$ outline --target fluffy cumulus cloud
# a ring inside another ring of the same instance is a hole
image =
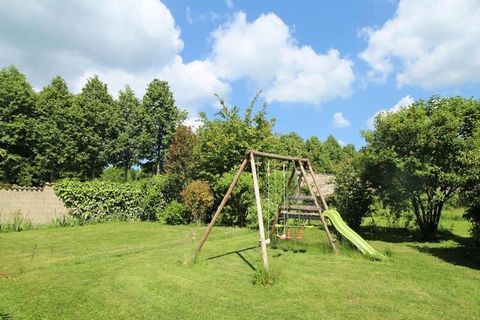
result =
[[[257,86],[264,88],[267,101],[292,102],[301,102],[317,104],[338,97],[346,96],[351,92],[351,88],[354,78],[353,65],[352,61],[341,56],[337,50],[332,49],[323,54],[319,54],[312,48],[308,46],[298,46],[289,27],[276,15],[272,13],[262,15],[252,22],[248,22],[245,13],[240,12],[235,15],[233,19],[212,33],[214,44],[211,58],[217,67],[218,73],[223,79],[234,80],[242,78],[253,80]]]
[[[108,84],[111,92],[115,94],[128,83],[139,96],[143,95],[147,84],[156,77],[168,81],[180,106],[192,112],[192,117],[203,105],[214,103],[214,92],[224,96],[231,92],[231,83],[238,79],[246,79],[254,82],[256,87],[264,89],[267,101],[319,103],[349,94],[354,80],[353,63],[334,49],[320,54],[309,46],[299,46],[292,35],[292,31],[279,17],[272,13],[262,15],[249,23],[244,12],[238,12],[211,33],[212,50],[204,60],[183,61],[181,54],[184,44],[181,38],[181,32],[168,8],[160,0],[70,0],[60,1],[48,0],[31,2],[27,5],[14,0],[4,0],[0,13],[0,66],[15,64],[25,73],[37,89],[47,84],[56,75],[62,75],[77,93],[88,78],[95,74]],[[233,1],[226,1],[227,6],[233,8]]]
[[[343,116],[343,114],[339,112],[338,112],[334,114],[333,117],[332,123],[333,127],[339,128],[343,128],[347,127],[351,125],[351,122]]]
[[[393,18],[387,21],[379,28],[365,28],[362,33],[368,39],[368,46],[359,56],[371,66],[370,77],[383,82],[390,74],[395,74],[398,85],[418,85],[428,88],[433,88],[460,85],[466,83],[480,81],[480,0],[400,0],[397,10]]]
[[[213,93],[228,94],[229,85],[219,80],[211,62],[198,60],[187,63],[183,62],[180,53],[183,48],[180,32],[170,11],[162,2],[155,0],[112,0],[100,1],[88,0],[80,1],[70,0],[61,2],[50,0],[29,3],[28,6],[13,0],[2,1],[2,9],[0,13],[0,65],[16,64],[25,72],[36,88],[40,88],[48,83],[52,77],[58,74],[66,78],[74,91],[79,91],[89,77],[96,74],[108,84],[111,92],[116,93],[128,83],[139,96],[143,95],[146,86],[154,77],[168,80],[180,105],[194,112],[203,104],[213,102]]]
[[[371,117],[367,120],[367,126],[370,130],[374,129],[375,125],[375,119],[379,114],[394,113],[399,111],[403,108],[408,106],[414,103],[415,102],[414,98],[409,95],[402,97],[395,105],[388,109],[382,109],[378,111]]]

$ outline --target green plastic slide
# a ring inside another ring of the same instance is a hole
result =
[[[387,258],[373,248],[359,235],[346,224],[341,217],[339,213],[335,210],[328,210],[323,212],[324,216],[328,218],[336,229],[336,230],[350,241],[365,255],[374,259],[379,260],[383,260]]]

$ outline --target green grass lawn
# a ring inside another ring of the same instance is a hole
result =
[[[389,260],[384,262],[370,261],[345,243],[340,243],[341,254],[336,256],[330,252],[323,231],[306,229],[302,243],[282,243],[278,249],[269,251],[271,265],[278,275],[277,283],[272,287],[253,286],[252,279],[260,265],[257,232],[248,229],[214,228],[197,264],[187,267],[182,264],[190,255],[196,239],[204,229],[190,226],[165,226],[155,223],[112,223],[66,228],[43,229],[20,232],[0,233],[0,318],[23,319],[161,319],[407,319],[480,319],[480,263],[463,245],[468,229],[468,223],[458,218],[442,222],[441,242],[429,244],[418,242],[414,234],[405,229],[377,227],[375,233],[365,226],[363,234],[377,250],[391,254]]]

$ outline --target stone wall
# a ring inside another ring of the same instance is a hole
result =
[[[7,221],[12,220],[15,215],[19,214],[28,219],[34,224],[42,224],[51,222],[54,218],[58,218],[67,214],[67,209],[59,198],[55,194],[52,185],[47,185],[43,187],[22,187],[14,185],[7,185],[5,186],[0,186],[0,221],[4,222]]]

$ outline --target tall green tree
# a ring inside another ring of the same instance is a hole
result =
[[[17,68],[10,66],[0,70],[0,149],[3,150],[3,155],[0,159],[0,170],[2,174],[2,179],[4,182],[28,185],[35,183],[35,165],[33,161],[34,157],[32,146],[34,142],[33,139],[33,129],[35,125],[35,111],[36,95],[26,78]]]
[[[186,187],[188,183],[196,177],[196,155],[194,154],[197,138],[191,128],[184,125],[179,125],[176,130],[174,137],[168,151],[166,165],[166,171],[169,176],[169,187],[172,198],[179,198],[180,192]]]
[[[35,161],[38,166],[37,173],[41,182],[52,182],[61,177],[72,175],[75,176],[76,167],[72,165],[74,162],[77,149],[77,123],[78,119],[73,109],[73,96],[69,91],[66,82],[61,77],[57,76],[51,81],[50,85],[46,87],[38,94],[37,107],[38,120],[35,127]]]
[[[332,166],[331,161],[329,156],[325,150],[322,143],[318,137],[313,136],[306,140],[305,145],[306,150],[308,159],[312,162],[313,167],[316,172],[329,173],[333,170],[331,168]]]
[[[79,126],[77,142],[78,152],[75,161],[79,171],[79,176],[85,179],[99,177],[103,169],[108,163],[109,147],[116,138],[116,134],[115,125],[116,125],[114,100],[108,91],[107,85],[100,80],[97,76],[94,76],[87,81],[80,94],[76,97],[74,105],[75,112],[79,117]]]
[[[145,141],[146,137],[142,128],[143,110],[140,101],[136,98],[132,89],[128,85],[125,89],[120,91],[118,101],[116,101],[115,124],[116,136],[109,147],[109,162],[115,166],[122,168],[124,173],[124,180],[127,182],[129,170],[138,162],[140,155],[141,147]]]
[[[167,82],[156,79],[154,79],[148,86],[142,102],[145,110],[145,127],[147,135],[143,150],[142,156],[147,162],[143,165],[145,170],[159,175],[164,170],[166,153],[174,135],[177,125],[186,118],[186,113],[182,111],[176,106],[174,97]]]
[[[404,199],[410,202],[418,225],[425,240],[435,240],[444,203],[472,179],[472,174],[479,165],[478,161],[472,161],[472,155],[478,153],[478,146],[474,138],[479,129],[480,109],[478,101],[459,97],[449,98],[440,98],[435,96],[427,100],[421,100],[398,112],[377,116],[374,131],[364,133],[367,143],[365,150],[367,167],[369,178],[374,184],[384,199],[399,201]]]

